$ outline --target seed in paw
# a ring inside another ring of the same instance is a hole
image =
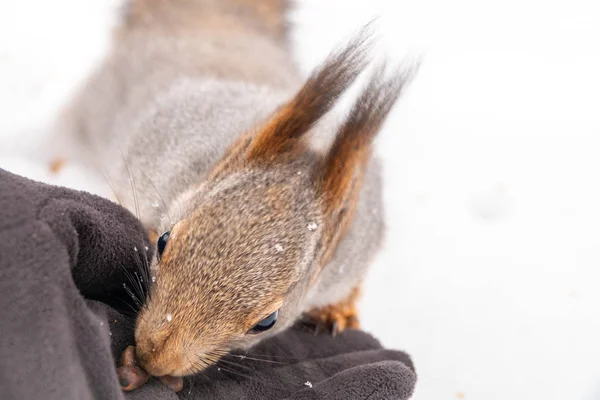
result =
[[[131,391],[138,388],[142,386],[147,382],[149,378],[149,374],[140,368],[136,366],[122,366],[117,369],[117,373],[119,380],[121,386],[124,391]]]
[[[137,364],[135,360],[135,346],[128,346],[122,354],[121,357],[121,362],[122,366],[136,366]]]

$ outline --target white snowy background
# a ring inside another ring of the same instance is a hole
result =
[[[419,74],[386,125],[377,145],[386,167],[386,203],[389,231],[386,247],[372,269],[361,306],[364,328],[378,336],[386,346],[406,350],[413,356],[419,376],[415,400],[468,399],[538,399],[583,400],[600,399],[600,91],[600,3],[596,0],[563,1],[509,0],[498,2],[467,0],[359,0],[303,0],[289,18],[296,24],[293,36],[298,61],[305,72],[321,60],[333,45],[377,14],[382,40],[378,53],[401,62],[419,54],[423,60]],[[48,174],[45,140],[59,109],[108,49],[108,37],[120,0],[2,0],[0,8],[0,166],[29,177],[107,195],[107,188],[76,165],[69,165],[57,178]]]

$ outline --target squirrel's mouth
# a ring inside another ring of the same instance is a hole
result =
[[[138,344],[135,354],[136,364],[142,368],[151,375],[156,377],[167,376],[183,376],[182,374],[178,374],[178,370],[186,367],[182,361],[182,359],[169,352],[170,353],[168,357],[163,356],[166,352],[158,350],[151,352],[144,351]]]
[[[181,377],[169,375],[154,375],[143,369],[138,364],[138,362],[135,356],[136,350],[134,346],[130,346],[122,353],[121,360],[122,366],[117,369],[117,372],[120,384],[123,390],[128,391],[134,390],[144,385],[149,379],[151,375],[157,376],[161,381],[164,384],[175,392],[182,390],[183,386],[183,380]]]

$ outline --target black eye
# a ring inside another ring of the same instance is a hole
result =
[[[275,311],[267,317],[255,325],[248,333],[251,334],[255,334],[263,332],[272,328],[275,324],[277,320],[278,316],[278,311]]]
[[[170,231],[167,231],[160,236],[157,242],[157,248],[159,260],[162,255],[163,252],[166,247],[170,235]]]

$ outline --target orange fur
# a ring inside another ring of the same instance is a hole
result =
[[[361,169],[365,168],[370,158],[372,142],[377,134],[398,97],[406,81],[403,76],[393,75],[387,79],[383,79],[385,69],[383,65],[376,73],[374,77],[363,91],[353,107],[348,118],[341,127],[329,152],[325,159],[321,184],[321,189],[325,201],[326,209],[330,212],[334,212],[344,206],[351,187]]]
[[[334,105],[339,98],[355,80],[367,65],[366,51],[369,35],[358,36],[349,46],[331,54],[327,61],[310,76],[304,85],[292,100],[282,107],[256,136],[248,149],[247,156],[248,160],[270,161],[279,156],[290,151],[299,144],[301,139],[319,119],[325,115]]]
[[[312,321],[316,323],[318,327],[323,326],[334,335],[346,329],[358,329],[360,325],[358,318],[358,312],[357,303],[360,296],[360,287],[356,286],[347,298],[335,304],[324,307],[311,310],[307,315]]]
[[[51,173],[53,174],[57,174],[61,171],[67,161],[63,158],[57,158],[51,162],[49,168]]]
[[[156,243],[157,239],[158,241],[159,234],[153,229],[148,229],[148,235],[150,243]]]

